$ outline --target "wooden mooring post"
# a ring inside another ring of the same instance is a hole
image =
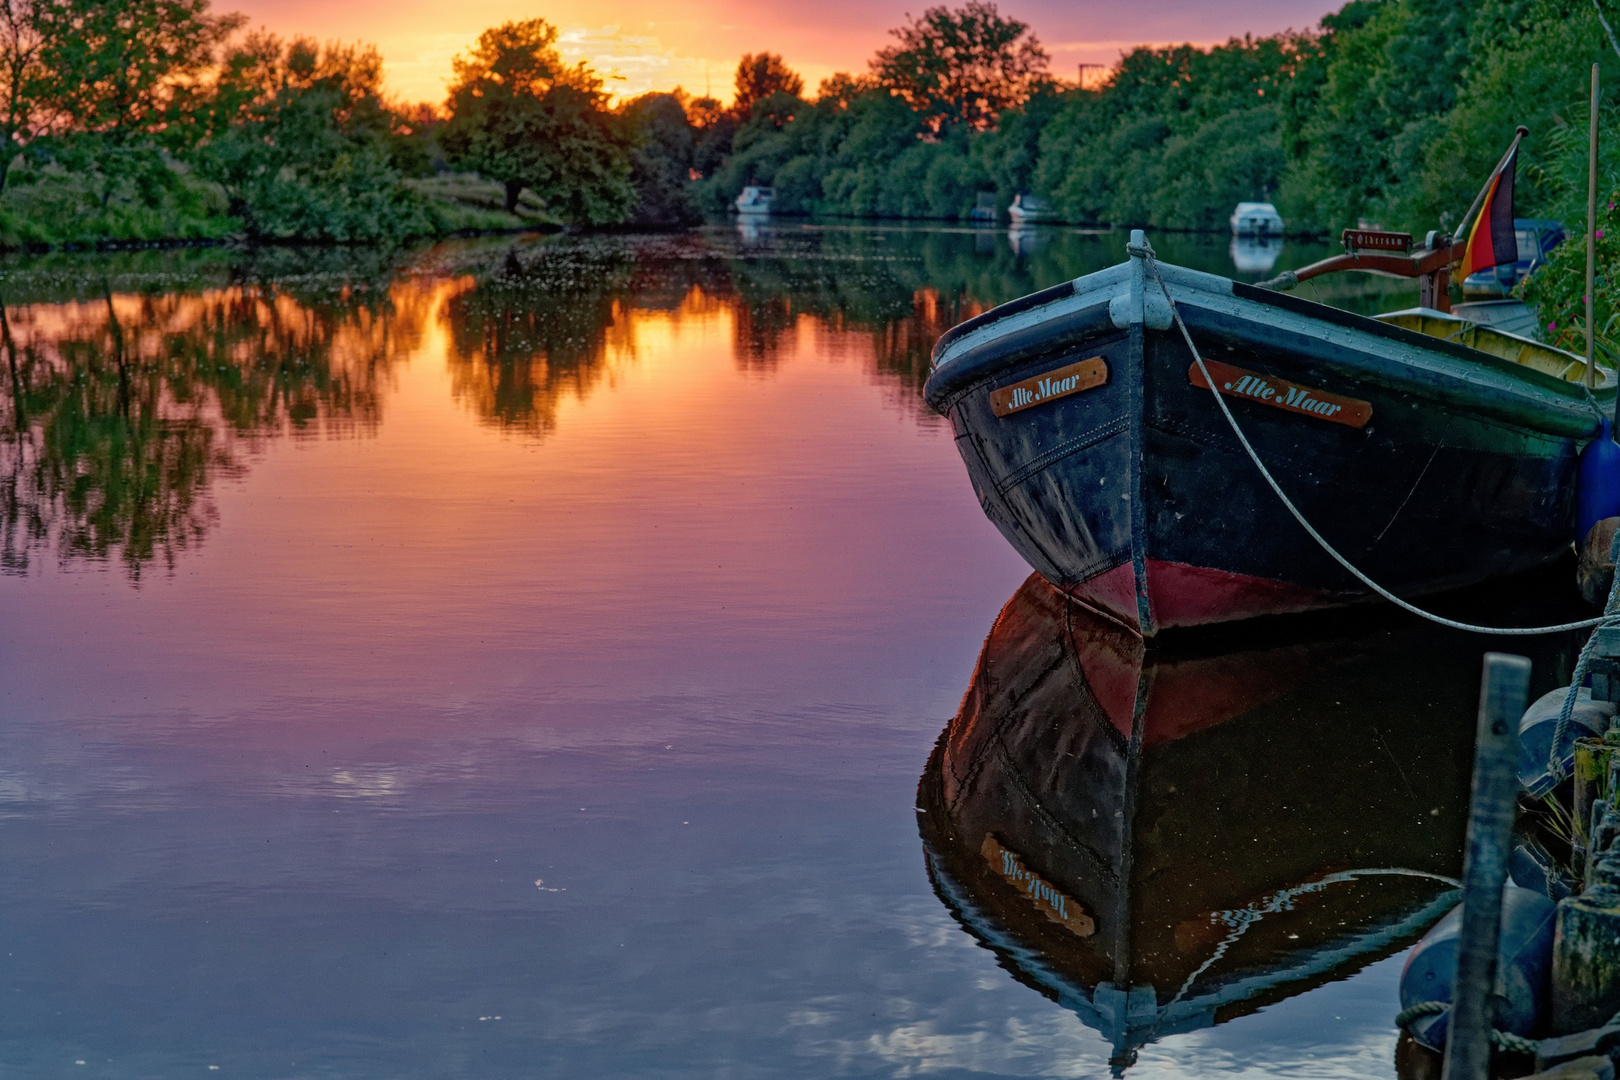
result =
[[[1452,1006],[1443,1072],[1443,1080],[1486,1080],[1491,1058],[1490,1032],[1494,1021],[1493,997],[1501,926],[1501,908],[1517,798],[1518,721],[1527,704],[1531,663],[1526,657],[1488,652],[1484,659],[1476,738],[1476,752],[1463,875],[1464,896]]]

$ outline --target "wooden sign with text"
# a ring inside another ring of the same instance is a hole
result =
[[[1356,428],[1364,427],[1372,415],[1372,405],[1365,401],[1336,395],[1271,376],[1265,376],[1230,365],[1205,360],[1208,371],[1224,395],[1246,399],[1310,417]],[[1208,387],[1195,361],[1188,370],[1189,381],[1195,386]]]
[[[1108,380],[1108,368],[1105,360],[1098,355],[992,391],[989,402],[997,417],[1004,417],[1040,404],[1106,384]]]
[[[1358,229],[1345,229],[1340,237],[1347,250],[1353,251],[1362,250],[1399,253],[1404,254],[1411,250],[1413,239],[1410,234]]]

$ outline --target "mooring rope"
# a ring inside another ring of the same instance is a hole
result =
[[[1489,1032],[1490,1042],[1503,1051],[1534,1056],[1539,1050],[1539,1041],[1523,1036],[1493,1028]],[[1450,1002],[1436,1001],[1423,1001],[1402,1010],[1395,1018],[1395,1025],[1404,1030],[1412,1020],[1445,1013],[1452,1007]]]
[[[1144,242],[1141,248],[1129,244],[1127,251],[1145,259],[1170,308],[1174,320],[1220,410],[1245,451],[1270,488],[1294,518],[1329,556],[1377,594],[1406,611],[1440,625],[1470,632],[1493,635],[1538,635],[1620,624],[1620,541],[1619,533],[1611,549],[1611,562],[1617,563],[1603,616],[1550,626],[1523,628],[1486,627],[1444,618],[1413,605],[1375,582],[1335,549],[1301,513],[1264,464],[1232,414],[1191,337],[1175,301],[1161,275],[1151,245]],[[1550,751],[1549,772],[1561,779],[1563,770],[1558,749],[1567,731],[1597,636],[1591,635],[1582,649],[1565,698]],[[1540,1041],[1493,1028],[1489,1033],[1490,1042],[1500,1050],[1534,1056],[1540,1048]],[[1402,1010],[1394,1021],[1403,1030],[1412,1020],[1449,1011],[1451,1004],[1446,1002],[1425,1001]],[[1620,1022],[1620,1013],[1610,1023]]]
[[[1585,642],[1579,654],[1560,712],[1549,751],[1548,771],[1556,783],[1561,782],[1567,775],[1560,750],[1569,728],[1580,690],[1586,679],[1592,654],[1599,635],[1593,633]],[[1611,544],[1610,561],[1616,566],[1604,612],[1605,620],[1620,616],[1620,529]]]
[[[1320,532],[1308,521],[1282,489],[1251,444],[1228,407],[1182,319],[1179,309],[1160,273],[1152,247],[1145,241],[1141,248],[1128,244],[1127,252],[1145,259],[1169,305],[1172,316],[1220,410],[1250,459],[1275,494],[1298,523],[1323,550],[1358,580],[1378,595],[1406,611],[1432,622],[1449,628],[1487,635],[1518,636],[1540,635],[1592,628],[1606,624],[1620,624],[1620,616],[1607,613],[1594,618],[1540,627],[1489,627],[1452,620],[1417,607],[1382,586],[1364,573],[1334,548]]]
[[[1541,1041],[1493,1028],[1489,1033],[1490,1040],[1496,1047],[1505,1051],[1533,1056],[1539,1052]],[[1394,1021],[1398,1028],[1405,1029],[1412,1020],[1443,1014],[1451,1009],[1453,1003],[1434,1000],[1417,1003],[1399,1012]],[[1620,1022],[1620,1014],[1616,1014],[1603,1027],[1608,1027]]]

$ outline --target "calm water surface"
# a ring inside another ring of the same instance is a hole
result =
[[[8,338],[0,402],[0,1074],[8,1076],[1102,1076],[1134,1059],[1129,1075],[1390,1076],[1400,952],[1430,918],[1460,843],[1478,643],[1365,620],[1288,631],[1289,643],[1205,640],[1190,659],[1146,657],[1076,628],[980,514],[944,424],[919,400],[936,334],[992,304],[1119,260],[1124,237],[858,227],[836,224],[652,238],[523,238],[403,253],[211,252],[43,259],[0,265]],[[1164,258],[1232,274],[1227,245],[1166,236]],[[989,834],[1048,888],[1039,904],[983,852]],[[1363,282],[1324,298],[1363,309],[1411,302]],[[1154,718],[1144,746],[1115,735],[1137,697]],[[946,779],[936,743],[949,722],[969,776]],[[1049,917],[1057,897],[1094,917],[1090,937]],[[1396,880],[1328,875],[1394,864],[1428,876]],[[1225,943],[1237,911],[1263,929]],[[1320,255],[1294,246],[1276,269]]]

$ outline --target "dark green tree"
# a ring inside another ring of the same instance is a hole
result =
[[[395,126],[402,122],[383,101],[381,58],[373,47],[329,45],[323,49],[307,38],[286,43],[271,34],[254,34],[227,54],[215,83],[204,122],[216,129],[195,155],[200,172],[226,189],[231,211],[255,238],[299,237],[348,242],[432,233],[435,225],[422,200],[407,188],[390,160],[389,140]]]
[[[1355,225],[1363,217],[1390,227],[1433,228],[1440,222],[1408,222],[1400,212],[1403,187],[1419,179],[1429,145],[1443,133],[1445,114],[1453,107],[1469,61],[1470,20],[1481,7],[1475,0],[1361,0],[1322,20],[1327,35],[1328,61],[1318,100],[1301,132],[1304,154],[1290,166],[1284,212],[1330,230]]]
[[[562,220],[600,225],[622,220],[634,201],[627,147],[611,116],[600,77],[585,64],[566,65],[556,50],[557,31],[542,19],[510,22],[484,32],[467,55],[456,57],[448,105],[450,117],[440,138],[451,160],[504,184],[506,210],[515,213],[521,193],[530,188]]]
[[[633,147],[631,154],[631,179],[637,199],[626,220],[633,225],[664,228],[697,223],[701,219],[689,192],[695,152],[694,130],[680,99],[676,94],[650,93],[625,103],[620,113]]]
[[[182,149],[198,131],[188,120],[198,98],[206,92],[206,77],[216,58],[216,50],[243,22],[241,15],[211,15],[208,0],[50,0],[36,5],[34,19],[44,41],[38,57],[45,72],[44,91],[64,112],[63,134],[43,148],[70,169],[93,175],[103,209],[114,195],[133,187],[138,198],[148,201],[176,182],[161,153]]]

